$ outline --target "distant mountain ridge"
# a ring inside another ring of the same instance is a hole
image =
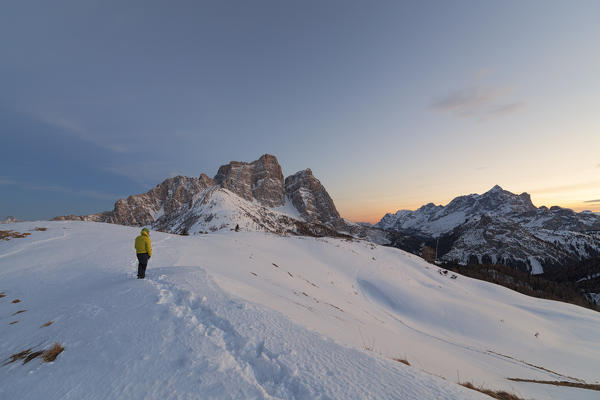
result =
[[[517,195],[496,186],[484,194],[473,194],[456,197],[446,206],[427,204],[415,211],[400,210],[393,214],[388,213],[375,226],[386,231],[400,234],[413,239],[412,241],[402,238],[406,243],[422,242],[438,247],[438,259],[463,263],[499,263],[514,266],[532,273],[542,273],[545,266],[553,266],[600,255],[600,215],[589,212],[577,213],[569,209],[558,207],[536,207],[527,193]]]
[[[281,167],[276,157],[265,153],[257,160],[250,162],[233,161],[220,167],[213,179],[203,173],[198,177],[177,176],[167,179],[146,193],[129,196],[116,202],[113,210],[82,216],[71,215],[56,217],[55,220],[75,220],[105,222],[133,226],[149,226],[165,232],[190,234],[227,229],[260,230],[271,232],[337,236],[341,234],[360,231],[362,228],[341,218],[331,197],[309,168],[284,179]]]

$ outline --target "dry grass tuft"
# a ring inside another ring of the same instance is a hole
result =
[[[34,231],[47,231],[48,228],[44,227],[38,227],[34,228]]]
[[[9,325],[13,325],[19,322],[18,320],[14,321],[13,321],[9,323]]]
[[[25,364],[36,358],[40,356],[45,352],[43,351],[37,351],[32,353],[31,353],[23,360],[23,364]]]
[[[516,395],[503,391],[495,391],[481,387],[476,387],[470,382],[464,382],[460,384],[461,386],[480,392],[489,396],[495,399],[504,400],[523,400]]]
[[[408,360],[399,358],[393,358],[393,360],[404,364],[408,366],[410,366],[411,365]]]
[[[26,310],[19,310],[14,313],[13,312],[12,316],[28,311]]]
[[[18,360],[24,359],[30,354],[32,349],[30,348],[15,354],[11,355],[7,361],[3,363],[3,365],[7,365],[12,363]]]
[[[64,347],[62,347],[59,343],[55,343],[53,347],[50,349],[45,351],[43,355],[43,361],[46,362],[51,362],[55,360],[60,353],[64,351]]]
[[[46,327],[47,327],[53,324],[53,321],[49,321],[47,322],[41,326],[41,328]]]
[[[16,299],[14,300],[10,303],[17,304],[15,303],[19,303],[22,301],[20,299]]]
[[[0,240],[9,240],[12,238],[23,238],[27,236],[31,235],[31,233],[22,233],[9,230],[6,231],[0,230]]]
[[[508,378],[509,380],[517,382],[523,382],[543,384],[553,385],[558,386],[562,386],[573,387],[592,390],[600,391],[600,384],[590,384],[581,382],[559,381],[545,381],[528,379],[512,378]]]
[[[6,296],[4,292],[0,292],[0,298],[6,297]]]

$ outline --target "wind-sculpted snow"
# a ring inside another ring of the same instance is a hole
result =
[[[458,380],[512,392],[526,399],[596,399],[597,391],[507,381],[507,377],[546,380],[583,380],[592,383],[600,379],[599,313],[567,304],[531,298],[491,284],[461,277],[453,279],[419,258],[399,250],[354,240],[273,235],[269,233],[224,231],[198,236],[181,236],[151,231],[154,251],[144,280],[134,280],[136,263],[132,242],[139,229],[109,224],[70,221],[42,223],[49,229],[0,244],[0,322],[0,358],[4,359],[27,348],[40,349],[59,341],[65,349],[53,363],[13,363],[0,367],[0,399],[93,399],[120,398],[145,399],[486,399],[483,395],[454,384]],[[41,222],[10,224],[6,227],[20,233],[30,231]],[[392,359],[408,359],[410,367]],[[28,310],[14,316],[17,307]]]

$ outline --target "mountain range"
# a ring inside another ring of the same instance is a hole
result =
[[[415,211],[400,210],[393,214],[387,214],[374,226],[390,233],[392,240],[397,246],[413,251],[415,246],[429,245],[437,250],[436,259],[443,261],[482,264],[505,264],[535,274],[541,274],[547,268],[593,257],[600,255],[600,216],[591,212],[577,212],[556,206],[548,208],[544,206],[535,207],[527,193],[517,195],[496,186],[484,194],[473,194],[457,197],[445,206],[429,203]]]
[[[319,236],[337,236],[358,233],[362,228],[343,219],[338,212],[333,201],[323,186],[309,168],[284,178],[276,156],[266,154],[251,163],[234,161],[220,167],[212,179],[204,173],[197,177],[178,176],[167,179],[146,193],[129,196],[116,202],[113,210],[84,216],[69,215],[54,218],[57,220],[78,220],[113,223],[132,226],[150,226],[154,229],[172,233],[192,234],[234,229],[267,231],[282,234],[286,233]]]
[[[77,220],[103,222],[132,226],[149,226],[158,231],[182,234],[195,234],[225,230],[264,231],[282,234],[359,237],[381,244],[391,245],[420,255],[425,245],[436,249],[436,259],[443,262],[508,265],[533,274],[541,274],[546,269],[600,256],[600,216],[591,212],[578,213],[561,207],[536,207],[527,193],[517,195],[496,186],[484,194],[471,194],[457,197],[445,206],[429,203],[415,211],[403,210],[387,214],[374,226],[352,223],[341,217],[330,195],[309,168],[284,178],[280,164],[275,156],[267,154],[252,162],[233,161],[221,166],[212,178],[203,173],[198,177],[177,176],[167,179],[146,193],[129,196],[116,202],[113,210],[83,216],[67,215],[54,220]]]

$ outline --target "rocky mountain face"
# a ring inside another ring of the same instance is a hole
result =
[[[266,154],[251,163],[234,161],[220,167],[213,179],[202,173],[199,178],[180,176],[167,179],[146,193],[131,196],[117,201],[112,211],[82,216],[69,215],[55,218],[55,220],[75,220],[103,222],[134,226],[150,226],[154,229],[175,233],[198,233],[239,227],[244,230],[261,230],[280,233],[290,233],[323,236],[361,232],[361,228],[345,221],[340,217],[330,196],[309,169],[297,173],[284,180],[281,167],[275,156]]]
[[[499,263],[512,266],[536,274],[543,273],[545,268],[559,265],[600,255],[600,216],[590,212],[579,213],[559,207],[534,207],[528,193],[517,195],[496,186],[482,195],[476,194],[457,197],[445,206],[428,204],[415,211],[401,210],[393,214],[388,214],[375,226],[390,233],[393,242],[400,247],[404,245],[427,244],[438,249],[438,260],[464,263]],[[407,250],[415,251],[414,247]]]
[[[319,180],[314,177],[310,169],[306,169],[288,177],[285,180],[285,194],[291,201],[294,207],[299,211],[301,216],[308,222],[316,222],[328,224],[334,226],[340,223],[341,219],[333,201]]]
[[[213,181],[221,187],[229,190],[242,198],[250,201],[255,200],[262,205],[268,207],[275,207],[284,205],[285,200],[284,191],[284,180],[281,167],[278,162],[275,156],[265,154],[257,160],[250,163],[234,161],[220,167]]]

